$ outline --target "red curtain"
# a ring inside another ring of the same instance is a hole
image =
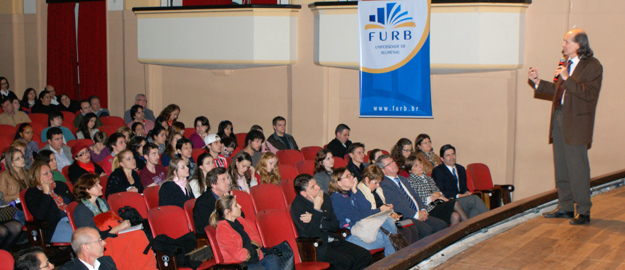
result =
[[[47,84],[53,85],[56,88],[57,94],[64,93],[74,99],[78,98],[77,62],[76,45],[75,10],[75,3],[48,3],[47,56]]]
[[[102,107],[107,109],[107,50],[106,27],[106,1],[84,1],[79,3],[78,22],[78,55],[80,70],[80,98],[85,99],[92,95],[96,95],[100,98]]]

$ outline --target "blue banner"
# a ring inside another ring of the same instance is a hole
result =
[[[430,0],[410,0],[406,1],[359,1],[358,10],[360,37],[360,117],[432,118],[430,71],[429,25],[430,19]]]

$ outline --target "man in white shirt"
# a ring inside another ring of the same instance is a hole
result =
[[[53,105],[58,106],[59,104],[59,102],[57,98],[54,86],[50,85],[47,85],[44,89],[50,93],[51,103]]]
[[[430,217],[423,202],[414,189],[413,190],[405,177],[398,175],[399,170],[398,166],[392,158],[388,155],[381,155],[376,161],[375,165],[381,168],[385,176],[380,185],[383,191],[387,204],[392,204],[395,211],[403,214],[403,218],[411,218],[418,230],[419,240],[431,234],[441,230],[447,228],[446,222],[435,217]]]
[[[116,270],[117,268],[113,259],[109,256],[104,256],[103,254],[106,243],[100,236],[98,231],[89,227],[80,227],[73,233],[71,241],[72,248],[76,254],[76,258],[59,268],[61,270]]]

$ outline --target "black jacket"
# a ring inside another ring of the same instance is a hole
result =
[[[99,270],[117,270],[116,264],[110,256],[104,256],[97,259],[100,263]],[[76,258],[57,269],[62,270],[88,270],[88,268],[78,259],[80,258]]]
[[[187,190],[187,194],[185,195],[179,186],[175,182],[171,181],[165,181],[161,186],[159,190],[159,206],[174,205],[179,207],[184,208],[184,204],[187,200],[195,198],[192,192],[189,188],[185,187]]]
[[[66,216],[66,213],[59,209],[53,198],[49,195],[43,193],[43,191],[35,187],[28,189],[25,194],[25,202],[28,209],[33,216],[35,221],[43,221],[47,222],[47,226],[44,230],[45,238],[45,242],[49,243],[60,219]],[[53,190],[56,194],[69,200],[69,202],[74,201],[74,197],[69,190],[68,186],[64,183],[60,182],[55,182],[56,186]]]
[[[334,211],[330,197],[326,194],[324,194],[324,201],[321,207],[321,211],[315,210],[313,202],[312,202],[298,194],[291,205],[291,215],[299,236],[306,238],[320,238],[323,243],[317,247],[317,256],[320,261],[325,261],[325,256],[327,247],[326,243],[328,242],[329,237],[337,239],[338,237],[332,233],[339,229],[339,223]],[[306,212],[312,213],[312,220],[308,223],[304,223],[299,217]]]

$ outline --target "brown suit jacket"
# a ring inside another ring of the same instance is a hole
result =
[[[570,145],[586,145],[589,149],[592,142],[595,114],[597,102],[601,86],[603,69],[599,61],[593,57],[581,58],[573,73],[567,80],[560,79],[557,83],[541,80],[535,93],[552,96],[552,107],[549,139],[549,143],[552,143],[552,138],[553,116],[556,102],[555,97],[556,90],[561,84],[565,91],[563,105],[562,109],[563,113],[562,129],[565,142]]]

